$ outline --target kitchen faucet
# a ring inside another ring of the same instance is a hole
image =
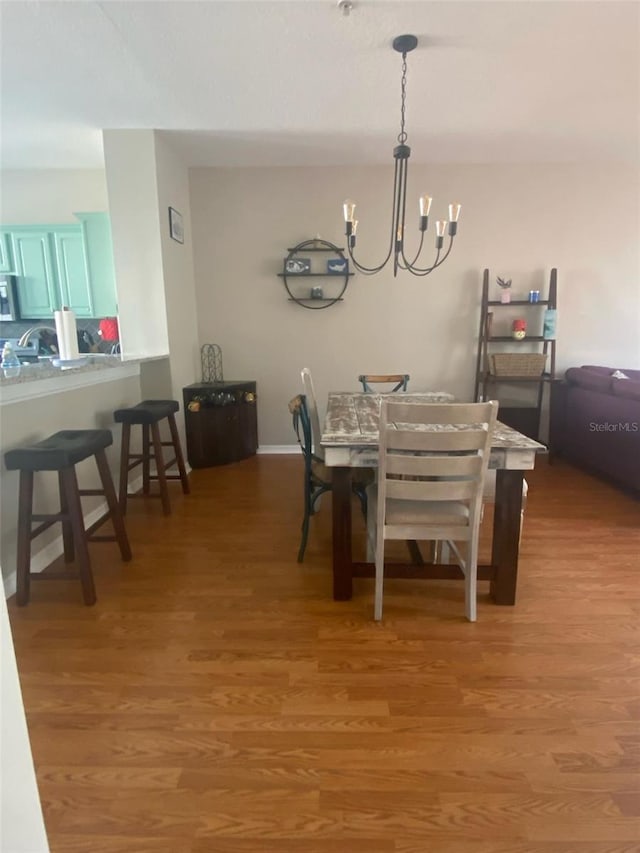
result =
[[[56,329],[50,326],[38,325],[30,328],[21,336],[18,342],[18,347],[22,348],[27,347],[32,336],[37,332],[46,331],[56,334]]]

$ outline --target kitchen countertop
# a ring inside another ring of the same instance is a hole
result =
[[[123,361],[119,355],[87,354],[87,363],[81,366],[67,367],[55,367],[48,361],[22,365],[19,376],[6,378],[0,368],[0,404],[3,405],[34,397],[43,396],[102,382],[106,382],[139,374],[141,359]]]
[[[97,354],[87,354],[81,358],[86,358],[88,363],[72,367],[58,367],[54,366],[51,359],[44,359],[37,362],[22,364],[19,375],[14,377],[6,377],[0,368],[0,387],[4,387],[52,377],[57,377],[69,373],[88,372],[121,366],[123,362],[119,356]]]

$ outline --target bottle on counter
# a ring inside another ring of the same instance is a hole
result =
[[[17,377],[20,373],[21,365],[11,343],[7,341],[4,345],[0,365],[4,376],[7,378]]]

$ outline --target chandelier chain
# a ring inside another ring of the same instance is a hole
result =
[[[401,128],[397,138],[397,141],[401,144],[405,144],[407,139],[407,134],[405,131],[405,111],[407,72],[406,52],[403,55],[401,85]]]

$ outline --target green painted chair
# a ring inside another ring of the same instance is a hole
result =
[[[316,506],[321,495],[332,490],[332,470],[324,465],[324,461],[314,453],[313,446],[311,422],[306,395],[300,393],[289,402],[289,410],[293,418],[293,426],[304,457],[304,512],[302,526],[302,534],[297,561],[303,563],[308,537],[310,517],[316,512]],[[359,499],[364,519],[367,515],[367,507],[366,486],[374,479],[370,469],[363,469],[355,475],[352,489]]]

